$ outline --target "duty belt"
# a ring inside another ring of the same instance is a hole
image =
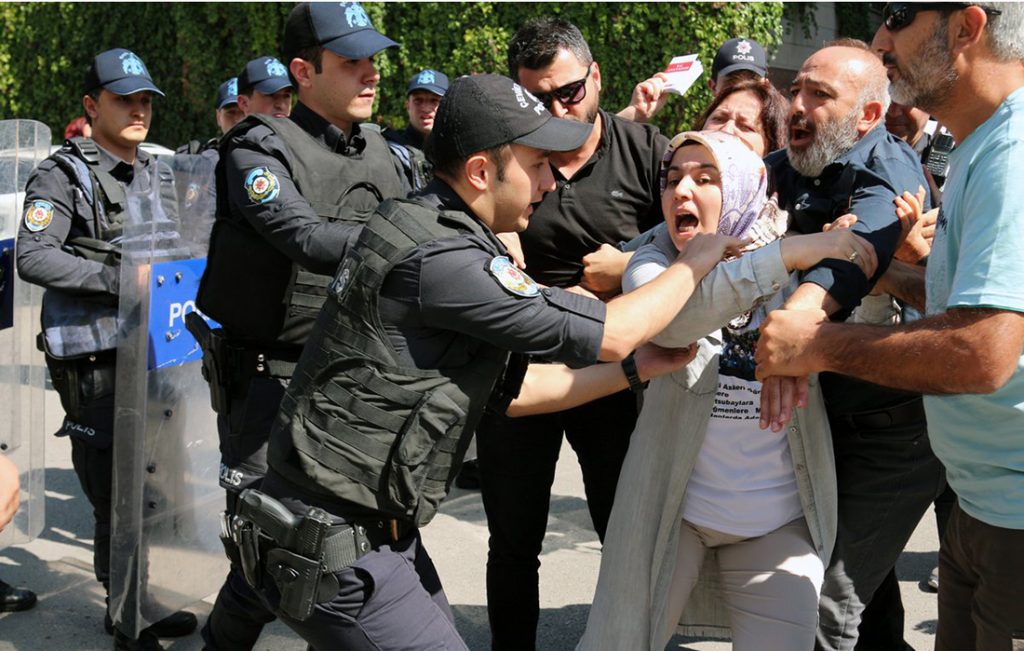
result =
[[[280,610],[300,621],[308,618],[316,604],[330,599],[337,594],[338,584],[335,574],[352,565],[375,547],[400,540],[414,529],[413,525],[395,520],[363,520],[331,525],[331,517],[322,509],[310,508],[304,516],[295,515],[278,501],[253,489],[248,489],[239,494],[236,516],[226,516],[222,522],[222,536],[237,548],[239,562],[247,583],[255,589],[261,588],[264,571],[272,578],[280,593]]]

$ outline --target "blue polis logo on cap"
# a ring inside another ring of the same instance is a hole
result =
[[[338,3],[345,9],[345,17],[349,27],[355,28],[364,27],[372,27],[370,19],[363,8],[356,2],[350,3]]]
[[[432,84],[436,82],[436,77],[433,70],[423,70],[419,75],[417,81],[421,84]]]
[[[126,51],[119,55],[122,62],[122,69],[125,74],[136,75],[142,75],[147,73],[143,62],[132,52]]]
[[[237,104],[238,98],[238,81],[236,77],[232,77],[220,85],[218,89],[216,109],[221,109],[228,105]]]
[[[265,61],[267,75],[274,77],[282,77],[287,76],[287,70],[283,64],[277,59],[269,56]]]

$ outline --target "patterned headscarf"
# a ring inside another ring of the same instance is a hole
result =
[[[767,187],[767,172],[762,160],[741,140],[733,135],[718,131],[688,131],[676,135],[670,142],[661,164],[661,189],[664,193],[667,183],[667,171],[676,150],[685,144],[692,142],[702,145],[710,151],[720,173],[722,192],[722,210],[717,233],[740,238],[751,237],[755,240],[754,246],[748,248],[756,248],[782,236],[786,229],[786,213],[778,210],[777,204],[766,197]]]

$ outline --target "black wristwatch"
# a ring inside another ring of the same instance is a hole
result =
[[[641,381],[638,372],[634,355],[632,353],[621,361],[621,367],[629,383],[630,389],[636,393],[642,393],[649,383]]]

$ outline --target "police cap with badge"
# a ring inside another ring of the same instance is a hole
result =
[[[500,75],[481,74],[457,78],[448,89],[438,109],[433,130],[427,140],[425,150],[427,158],[435,165],[440,161],[459,159],[506,144],[517,144],[548,151],[571,151],[580,147],[590,135],[593,125],[554,117],[537,98],[511,79]],[[497,256],[490,262],[489,271],[505,289],[516,295],[530,297],[540,293],[537,284],[504,256]]]
[[[767,58],[764,48],[757,42],[751,39],[743,38],[735,38],[727,41],[720,47],[713,61],[711,78],[717,80],[720,76],[723,77],[744,70],[752,71],[764,78],[767,74]]]
[[[285,61],[291,61],[301,50],[313,46],[321,46],[342,57],[355,60],[367,58],[386,48],[399,47],[399,44],[376,31],[363,7],[357,2],[340,3],[340,7],[334,3],[306,2],[297,5],[290,14],[286,22],[282,51]]]
[[[86,94],[103,89],[118,95],[129,95],[140,92],[147,91],[163,96],[163,92],[156,87],[145,65],[139,57],[129,50],[122,48],[115,48],[101,53],[96,56],[87,70],[82,91]]]
[[[414,75],[410,80],[407,90],[407,96],[415,91],[421,90],[430,92],[443,98],[449,86],[449,79],[445,74],[439,71],[431,69],[425,69]]]
[[[217,94],[216,108],[219,110],[232,105],[237,105],[238,99],[238,91],[239,83],[237,77],[231,77],[219,86]]]
[[[123,96],[145,91],[164,96],[163,92],[156,87],[144,63],[135,53],[123,48],[114,48],[98,54],[87,68],[83,83],[83,95],[103,90]],[[86,141],[75,145],[78,156],[90,166],[106,197],[120,205],[124,192],[107,171],[96,168],[98,161],[98,151]],[[54,214],[54,205],[49,201],[39,199],[29,204],[24,215],[25,226],[30,232],[37,233],[43,231],[51,224]],[[78,179],[79,184],[88,190],[83,192],[89,201],[93,200],[92,186],[89,173],[84,166],[78,169],[73,162],[69,162],[69,174]],[[87,152],[81,152],[81,147],[89,148]]]
[[[288,71],[283,63],[273,56],[260,56],[248,62],[238,76],[237,89],[243,94],[247,94],[254,90],[266,95],[271,95],[283,89],[293,87],[288,75]]]

